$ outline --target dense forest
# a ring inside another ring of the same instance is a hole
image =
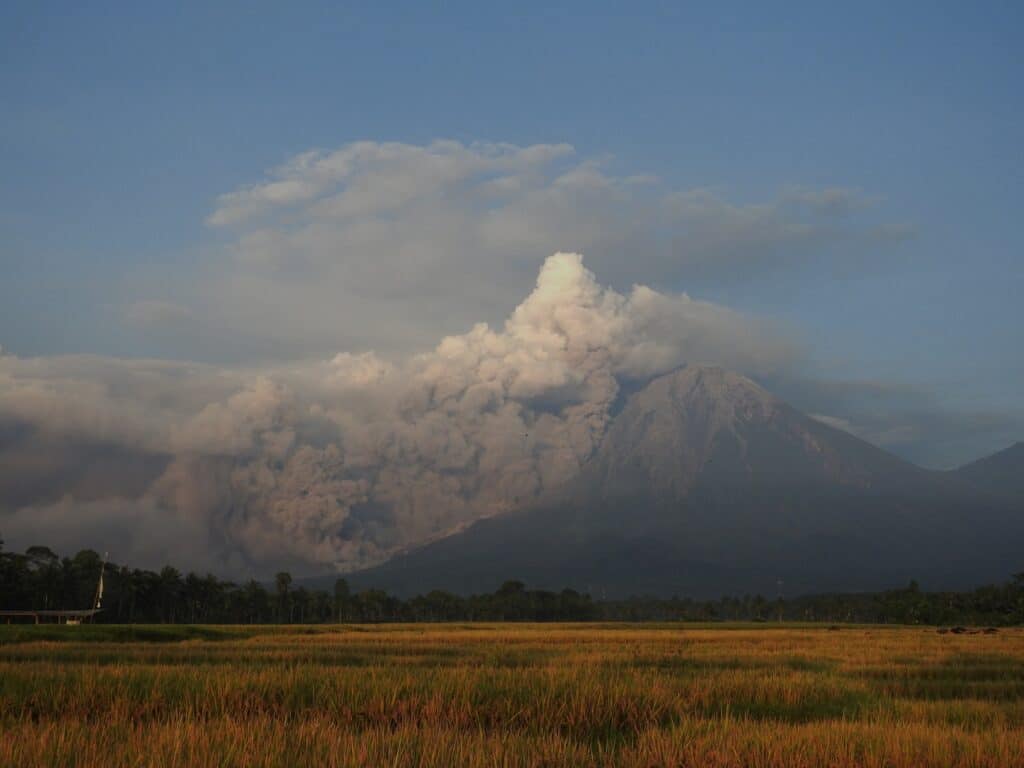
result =
[[[715,601],[634,597],[626,600],[598,601],[571,589],[558,592],[528,589],[521,581],[508,581],[494,593],[465,597],[436,590],[404,601],[375,589],[353,593],[344,578],[337,578],[332,592],[296,585],[289,573],[280,572],[269,585],[253,580],[240,584],[208,575],[184,574],[169,565],[156,572],[104,563],[97,552],[84,549],[72,557],[61,557],[45,546],[32,546],[24,554],[5,551],[0,540],[0,610],[82,609],[92,607],[102,567],[104,575],[102,611],[95,620],[104,623],[280,623],[466,621],[815,621],[951,625],[964,624],[1001,626],[1024,623],[1024,572],[1005,584],[980,587],[968,592],[925,592],[912,582],[905,588],[875,593],[810,595],[787,599],[768,599],[760,595],[728,596]]]

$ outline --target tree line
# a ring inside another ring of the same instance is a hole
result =
[[[768,599],[761,595],[727,596],[711,602],[677,598],[659,599],[634,597],[624,600],[599,603],[601,619],[621,621],[794,621],[836,623],[1008,626],[1024,624],[1024,573],[1018,573],[1006,583],[982,586],[968,591],[924,592],[914,580],[905,587],[875,592],[813,594],[790,598]]]
[[[508,581],[493,593],[464,596],[436,590],[404,600],[377,589],[353,592],[344,578],[337,578],[332,591],[297,585],[287,571],[276,574],[273,584],[252,580],[240,584],[210,575],[184,574],[170,565],[154,571],[103,563],[97,552],[83,549],[72,557],[61,557],[45,546],[31,546],[23,553],[5,552],[0,538],[0,610],[50,610],[91,608],[102,566],[104,574],[103,610],[96,620],[105,623],[283,623],[484,621],[805,621],[874,623],[1007,625],[1024,624],[1024,573],[1015,575],[1009,582],[962,592],[925,592],[912,582],[905,588],[872,593],[811,595],[770,600],[761,595],[729,596],[708,602],[676,597],[665,599],[642,597],[599,601],[569,588],[560,592],[527,589],[521,581]]]

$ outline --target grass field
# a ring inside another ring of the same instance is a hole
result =
[[[1005,630],[989,635],[938,634],[934,628],[812,627],[529,625],[411,625],[332,627],[0,627],[0,765],[201,766],[355,765],[716,766],[1024,766],[1024,630]]]

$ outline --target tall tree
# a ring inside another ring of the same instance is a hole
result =
[[[347,613],[350,599],[350,589],[347,580],[343,578],[339,578],[335,580],[334,589],[335,614],[339,623],[343,621]]]
[[[166,566],[160,571],[158,585],[161,610],[160,622],[174,622],[179,615],[179,608],[183,586],[180,571],[170,566]]]
[[[277,594],[277,599],[278,619],[279,623],[283,623],[285,616],[291,616],[287,612],[289,608],[289,593],[292,580],[290,573],[286,572],[278,572],[275,576],[275,583]]]

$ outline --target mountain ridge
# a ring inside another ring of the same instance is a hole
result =
[[[1001,578],[1021,564],[1015,553],[1024,543],[1024,517],[1012,494],[988,491],[966,474],[936,472],[917,467],[852,435],[803,414],[744,376],[713,366],[686,366],[654,379],[627,397],[597,450],[578,477],[535,506],[479,521],[465,530],[406,553],[376,567],[347,575],[355,586],[379,586],[402,594],[438,588],[459,592],[487,591],[510,577],[549,588],[570,587],[619,596],[638,592],[709,597],[731,592],[763,592],[781,579],[790,589],[808,591],[881,588],[900,585],[913,577],[936,586],[963,586]]]
[[[1024,441],[1018,441],[1007,448],[959,467],[950,473],[978,487],[983,487],[993,491],[1011,496],[1024,496]]]

